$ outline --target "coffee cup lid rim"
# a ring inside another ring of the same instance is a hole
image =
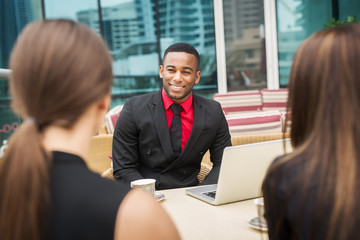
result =
[[[157,180],[153,179],[137,179],[139,180],[135,180],[130,183],[132,184],[150,184],[155,182]]]

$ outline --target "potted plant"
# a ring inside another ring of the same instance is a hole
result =
[[[330,19],[330,21],[324,24],[324,27],[327,28],[333,27],[346,24],[356,23],[360,23],[360,20],[357,19],[357,16],[349,16],[345,19],[347,20],[341,20],[333,18]]]

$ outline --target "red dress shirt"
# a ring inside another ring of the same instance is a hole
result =
[[[180,115],[182,126],[182,139],[181,150],[183,150],[190,136],[193,125],[193,97],[192,92],[190,96],[190,97],[182,103],[180,104],[183,108],[181,112],[180,111]],[[173,117],[173,113],[170,107],[174,102],[173,100],[172,100],[168,97],[163,88],[162,93],[162,98],[165,109],[168,125],[169,131],[170,131],[172,119]]]

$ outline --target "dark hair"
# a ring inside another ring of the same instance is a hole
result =
[[[12,108],[23,118],[31,118],[33,121],[24,121],[11,137],[8,148],[0,162],[0,230],[2,240],[39,239],[44,238],[50,202],[50,174],[51,158],[42,145],[41,133],[48,126],[59,126],[70,129],[90,105],[106,96],[110,91],[112,83],[112,59],[102,39],[93,31],[84,25],[68,20],[44,20],[38,22],[34,22],[25,27],[17,40],[11,55],[10,64],[12,71],[10,79],[10,87],[12,98]]]
[[[360,24],[350,24],[327,29],[315,33],[302,43],[295,55],[290,75],[288,108],[291,113],[291,141],[294,148],[294,152],[285,157],[270,168],[267,177],[286,162],[287,169],[295,167],[300,162],[291,160],[296,158],[308,160],[301,178],[297,180],[298,188],[302,190],[304,199],[310,186],[310,179],[319,179],[319,189],[316,200],[319,207],[322,203],[330,203],[331,208],[328,226],[320,226],[324,221],[318,213],[322,211],[321,207],[312,214],[316,217],[314,229],[326,229],[326,239],[346,239],[352,234],[354,223],[359,218],[355,212],[359,193],[357,182],[360,176],[360,146],[360,78]],[[272,194],[264,191],[264,198],[272,198]],[[305,200],[303,200],[301,207],[306,205]],[[268,181],[266,176],[264,182]]]
[[[165,51],[163,59],[165,59],[166,55],[170,52],[184,52],[195,56],[197,60],[197,65],[198,71],[200,64],[200,57],[198,52],[192,45],[185,43],[179,42],[181,43],[176,43],[172,45],[169,46]]]

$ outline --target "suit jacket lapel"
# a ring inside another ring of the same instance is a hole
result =
[[[154,94],[153,101],[148,104],[151,111],[153,120],[159,139],[160,142],[167,159],[171,159],[173,154],[168,126],[166,115],[161,95],[161,89],[160,91]]]

